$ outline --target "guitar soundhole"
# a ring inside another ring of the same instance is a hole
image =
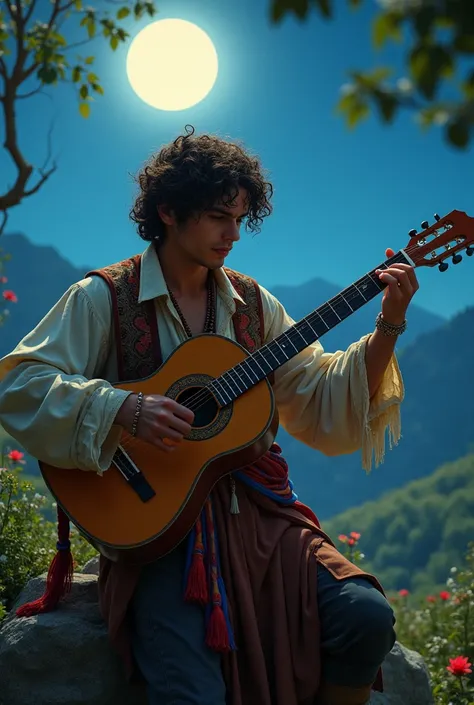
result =
[[[176,381],[165,394],[179,403],[188,407],[194,412],[195,416],[192,430],[187,439],[197,441],[210,439],[223,431],[230,421],[233,413],[233,403],[221,409],[212,393],[204,387],[214,380],[207,374],[194,374],[182,378]]]
[[[219,409],[216,399],[212,395],[212,394],[202,387],[190,387],[177,395],[176,401],[192,410],[195,415],[194,421],[192,425],[194,429],[201,429],[211,425],[218,415]]]

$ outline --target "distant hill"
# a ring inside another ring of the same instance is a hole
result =
[[[1,237],[0,246],[13,257],[7,264],[8,287],[15,291],[19,299],[17,304],[11,306],[12,319],[2,327],[0,339],[0,357],[10,351],[24,335],[34,327],[71,284],[79,280],[96,265],[93,261],[87,266],[75,267],[54,248],[36,245],[22,234],[12,234]],[[322,279],[315,279],[305,284],[293,287],[274,286],[272,291],[283,303],[292,317],[298,320],[339,292],[341,288]],[[324,337],[323,342],[326,349],[342,349],[374,328],[374,320],[380,304],[376,301],[372,301]],[[410,325],[404,337],[405,345],[422,333],[436,328],[446,320],[414,305],[410,313]],[[140,252],[140,242],[136,249]]]
[[[337,536],[355,531],[361,533],[360,548],[365,555],[364,568],[375,573],[386,589],[397,590],[406,588],[412,591],[431,591],[434,586],[444,583],[452,566],[458,566],[463,562],[468,543],[474,540],[474,454],[443,466],[429,477],[410,483],[401,489],[389,492],[375,502],[369,502],[345,512],[323,523],[323,528],[340,547]]]

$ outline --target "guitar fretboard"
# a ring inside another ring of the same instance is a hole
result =
[[[411,260],[401,251],[386,261],[292,326],[286,331],[213,381],[209,386],[221,406],[226,406],[254,386],[351,315],[380,293],[386,287],[375,273],[375,269],[385,269],[390,265],[396,263],[411,264]]]

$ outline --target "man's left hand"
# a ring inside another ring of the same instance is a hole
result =
[[[382,282],[387,284],[382,301],[382,315],[384,320],[388,323],[394,325],[401,325],[404,321],[406,317],[406,312],[412,298],[418,289],[419,285],[414,268],[408,264],[396,263],[383,270],[376,270],[376,273]],[[393,249],[386,249],[386,258],[393,257],[395,253]]]

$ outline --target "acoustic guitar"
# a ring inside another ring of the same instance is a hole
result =
[[[50,491],[73,523],[89,542],[111,560],[134,564],[144,564],[164,555],[176,546],[190,531],[214,485],[225,475],[257,460],[269,449],[277,433],[278,421],[274,396],[267,376],[363,306],[382,291],[385,286],[372,270],[257,351],[251,355],[235,342],[217,335],[202,335],[191,338],[178,347],[156,373],[147,378],[115,385],[119,389],[169,396],[192,410],[195,416],[191,433],[172,453],[166,454],[124,431],[110,467],[102,476],[92,472],[59,468],[40,462],[41,473]],[[424,221],[419,232],[411,230],[407,246],[377,268],[383,269],[394,263],[407,263],[416,267],[438,267],[443,273],[448,267],[448,257],[456,266],[462,259],[461,250],[471,257],[474,252],[474,219],[459,211],[453,211],[441,219],[437,214],[433,226]]]

